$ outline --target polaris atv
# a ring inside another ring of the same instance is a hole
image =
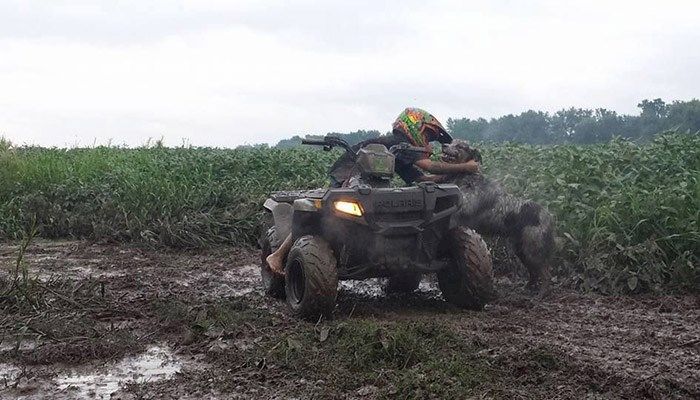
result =
[[[425,151],[411,146],[395,146],[389,149],[380,144],[370,144],[356,151],[341,139],[327,135],[323,140],[302,140],[303,144],[322,146],[327,151],[339,146],[351,154],[357,174],[351,178],[349,187],[299,191],[275,192],[263,204],[271,217],[259,242],[262,249],[261,275],[266,294],[278,298],[285,297],[293,313],[300,317],[314,320],[323,315],[328,316],[336,305],[338,280],[357,280],[380,277],[387,278],[386,292],[413,292],[418,286],[423,274],[437,273],[439,286],[445,299],[456,306],[476,310],[482,309],[493,293],[491,256],[481,237],[472,230],[458,226],[456,217],[463,198],[457,186],[449,184],[422,183],[408,187],[392,187],[395,155],[402,151]],[[294,243],[286,259],[284,276],[273,273],[265,260],[281,243],[291,232]]]

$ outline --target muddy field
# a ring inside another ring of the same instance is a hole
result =
[[[500,297],[483,312],[460,311],[444,303],[434,282],[428,276],[414,295],[385,297],[376,281],[343,283],[334,319],[313,324],[295,320],[286,315],[284,303],[262,296],[257,269],[259,251],[239,248],[221,248],[196,252],[154,251],[126,245],[95,244],[78,241],[34,241],[24,259],[29,278],[0,297],[0,398],[271,398],[606,398],[700,398],[700,300],[696,296],[634,297],[600,297],[557,289],[548,299],[540,300],[521,291],[522,282],[499,278]],[[18,244],[0,244],[0,266],[4,287],[9,287],[9,271],[16,267]]]

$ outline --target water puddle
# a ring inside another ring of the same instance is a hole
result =
[[[0,363],[0,388],[5,387],[12,385],[21,373],[21,369],[11,364]]]
[[[0,352],[9,351],[23,351],[34,350],[38,345],[37,341],[31,340],[23,340],[11,339],[13,340],[0,341]]]
[[[226,287],[226,291],[233,296],[244,296],[257,290],[261,287],[260,280],[260,267],[256,264],[248,264],[225,271],[222,276],[223,280],[227,282]]]
[[[430,296],[436,297],[442,294],[439,288],[435,277],[424,277],[420,283],[418,288],[418,292],[422,292]]]
[[[76,265],[71,268],[69,268],[68,273],[74,274],[76,276],[84,278],[92,277],[94,278],[117,277],[126,275],[124,271],[115,270],[106,270],[88,266],[80,265]],[[99,262],[94,262],[91,260],[87,261],[95,264],[99,264],[103,260],[96,260]],[[67,272],[63,272],[60,274],[64,274]]]
[[[231,294],[235,297],[241,297],[251,293],[255,291],[257,289],[253,288],[243,288],[241,289],[232,289]]]
[[[360,280],[355,280],[339,281],[339,290],[348,292],[365,297],[374,298],[385,296],[382,286],[382,281],[378,278],[370,278],[372,279]]]
[[[371,279],[359,280],[351,280],[339,282],[339,290],[346,291],[358,295],[371,298],[383,297],[386,296],[382,288],[384,283],[382,278],[369,278]],[[441,294],[433,277],[423,277],[416,292],[425,294],[429,296],[435,296]]]
[[[101,269],[98,267],[106,262],[100,259],[89,259],[87,260],[75,259],[65,257],[59,260],[57,257],[47,256],[33,259],[29,258],[25,261],[30,268],[30,276],[45,280],[49,280],[55,277],[68,279],[98,278],[107,278],[124,276],[127,272],[120,270]],[[11,269],[14,268],[14,261],[11,263],[6,264],[12,268],[0,268],[0,276],[10,276]],[[2,258],[0,258],[0,267],[2,267]]]
[[[101,399],[109,399],[113,393],[126,383],[141,383],[169,379],[182,369],[183,365],[182,361],[172,354],[171,350],[167,347],[153,346],[144,353],[136,357],[127,358],[114,365],[108,365],[98,370],[85,373],[78,370],[63,374],[56,378],[54,382],[61,391],[67,390],[79,397],[87,397]]]

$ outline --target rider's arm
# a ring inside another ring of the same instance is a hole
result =
[[[399,168],[398,173],[401,178],[409,185],[413,184],[415,182],[427,182],[444,183],[448,181],[449,177],[448,175],[444,175],[426,174],[414,165],[406,165],[405,167]]]
[[[435,174],[443,174],[466,173],[475,173],[479,172],[479,164],[472,160],[465,163],[455,164],[447,163],[439,161],[434,161],[427,159],[416,160],[415,165],[428,172]]]

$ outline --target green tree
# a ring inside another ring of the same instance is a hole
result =
[[[550,121],[551,136],[554,143],[565,143],[571,141],[571,139],[575,134],[577,126],[594,115],[592,110],[570,107],[572,108],[557,111],[551,118]]]
[[[483,118],[474,119],[464,118],[456,119],[448,118],[446,126],[447,130],[451,133],[453,137],[466,140],[472,142],[480,142],[485,140],[484,134],[490,122]]]
[[[664,129],[669,129],[678,130],[683,132],[696,133],[700,132],[700,100],[695,99],[685,102],[675,101],[667,107],[667,115]]]

